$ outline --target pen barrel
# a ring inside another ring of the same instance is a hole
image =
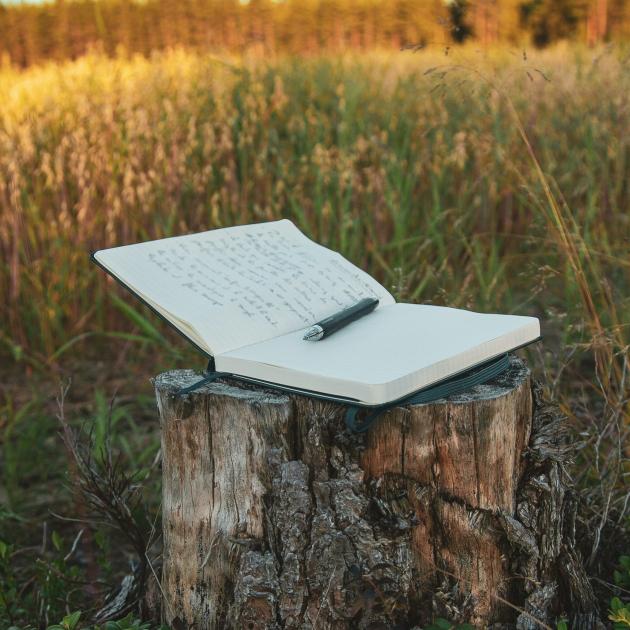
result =
[[[323,332],[322,338],[323,338],[343,328],[347,325],[368,314],[374,310],[379,305],[379,300],[374,298],[365,298],[343,311],[318,322],[318,325],[322,328]]]

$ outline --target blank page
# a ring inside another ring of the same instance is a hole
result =
[[[327,338],[316,342],[302,341],[303,330],[233,351],[216,358],[217,369],[298,388],[353,398],[369,404],[379,404],[397,399],[539,337],[540,332],[538,319],[530,317],[478,313],[450,308],[424,305],[397,304],[375,311]]]
[[[365,297],[378,297],[381,306],[394,303],[393,297],[375,280],[337,253],[311,241],[288,220],[234,227],[103,250],[94,253],[96,260],[144,299],[207,352],[214,355],[307,327]]]

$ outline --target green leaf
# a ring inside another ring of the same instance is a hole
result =
[[[131,321],[151,340],[159,344],[165,344],[166,340],[163,336],[151,322],[138,311],[114,294],[111,294],[110,298],[116,307]]]
[[[562,619],[563,620],[559,620],[556,625],[556,630],[568,630],[568,625],[566,620]]]
[[[610,603],[611,609],[613,612],[617,612],[623,608],[623,604],[619,598],[617,597],[613,597]]]
[[[438,618],[434,620],[435,627],[436,625],[439,630],[450,630],[453,628],[453,624],[447,620],[442,618]]]
[[[61,548],[62,544],[62,540],[58,533],[55,531],[53,531],[51,537],[52,542],[56,550],[59,551]]]
[[[106,550],[108,547],[109,540],[102,530],[97,530],[94,534],[94,539],[98,547],[102,550]]]
[[[622,555],[619,559],[619,564],[625,569],[629,571],[630,571],[630,556],[624,555]]]
[[[4,541],[0,540],[0,558],[3,559],[7,556],[8,546]]]
[[[21,346],[17,344],[11,344],[10,348],[13,355],[13,357],[16,363],[18,363],[22,360],[24,356],[24,352],[22,346]]]
[[[88,332],[77,335],[60,346],[48,359],[50,361],[54,361],[76,344],[89,338],[95,337],[112,338],[145,343],[151,340],[144,336],[120,332]]]
[[[613,580],[617,586],[630,586],[630,572],[626,573],[622,573],[621,571],[614,570],[613,573]]]
[[[66,616],[62,619],[62,624],[69,630],[74,630],[77,625],[79,620],[81,616],[81,611],[76,611]]]

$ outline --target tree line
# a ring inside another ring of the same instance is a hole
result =
[[[630,7],[625,0],[261,0],[57,0],[46,4],[0,4],[0,55],[14,64],[25,66],[45,60],[75,58],[94,48],[112,55],[120,50],[143,54],[175,46],[236,52],[259,48],[264,53],[313,53],[325,50],[337,50],[445,45],[475,39],[485,45],[500,41],[516,44],[527,42],[542,46],[567,37],[592,44],[609,39],[620,39],[630,35]]]

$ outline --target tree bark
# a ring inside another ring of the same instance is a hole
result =
[[[162,580],[164,620],[175,628],[328,629],[421,627],[435,616],[498,628],[539,629],[565,613],[573,629],[597,627],[597,610],[574,540],[576,504],[565,467],[569,456],[561,417],[556,408],[542,401],[539,390],[531,386],[529,369],[515,357],[508,371],[490,383],[435,403],[396,408],[386,413],[366,435],[349,434],[343,423],[344,406],[227,382],[215,383],[182,397],[175,392],[200,378],[190,370],[168,372],[156,377],[155,384],[162,429],[164,546]]]

